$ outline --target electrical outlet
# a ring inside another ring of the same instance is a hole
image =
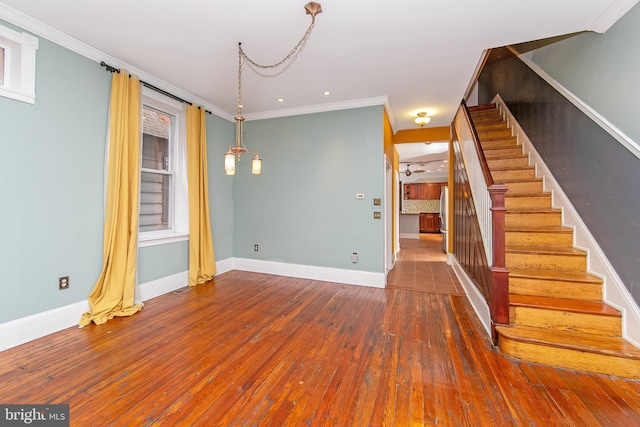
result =
[[[59,290],[64,290],[69,288],[69,276],[64,276],[59,278]]]
[[[254,244],[254,251],[257,251],[255,252],[259,251],[259,246],[258,244]]]
[[[351,261],[352,263],[356,263],[358,262],[358,258],[359,254],[357,251],[353,251],[351,255]]]

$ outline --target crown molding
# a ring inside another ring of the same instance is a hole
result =
[[[267,111],[255,113],[242,114],[246,121],[285,117],[308,114],[341,110],[355,108],[359,108],[371,106],[382,105],[387,108],[388,101],[387,96],[376,97],[337,102],[331,103],[319,104],[308,106]],[[390,108],[386,111],[389,115]]]
[[[110,55],[37,20],[0,2],[0,19],[4,20],[23,29],[83,56],[98,63],[103,61],[117,68],[125,69],[139,78],[155,86],[197,105],[203,106],[217,116],[230,121],[234,120],[234,116],[216,106],[209,103],[190,93],[176,87]]]
[[[600,33],[604,33],[612,26],[636,4],[639,0],[616,0],[595,20],[589,28],[589,30]]]

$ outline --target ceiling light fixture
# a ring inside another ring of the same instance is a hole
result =
[[[426,112],[419,112],[414,120],[414,124],[421,126],[421,127],[429,123],[431,119],[432,118],[428,117]]]
[[[287,70],[295,60],[304,47],[310,36],[312,30],[315,24],[315,19],[316,15],[322,12],[321,4],[315,2],[311,2],[305,5],[306,14],[311,15],[311,23],[310,25],[296,46],[289,52],[285,58],[275,64],[267,65],[261,65],[249,58],[242,48],[242,43],[238,43],[238,95],[237,114],[234,118],[236,122],[236,130],[235,145],[230,145],[228,150],[225,154],[225,171],[227,175],[235,175],[236,163],[244,152],[256,155],[252,161],[252,174],[261,174],[261,167],[262,161],[259,156],[258,151],[254,152],[249,151],[245,146],[243,140],[243,123],[245,119],[242,115],[242,68],[245,63],[257,74],[263,77],[275,77]],[[258,69],[265,70],[270,69],[274,69],[285,64],[283,69],[271,75],[262,74]]]

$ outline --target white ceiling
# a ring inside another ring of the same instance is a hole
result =
[[[394,130],[415,128],[412,120],[417,111],[426,110],[433,116],[429,126],[448,126],[464,94],[484,49],[591,29],[604,30],[638,0],[445,0],[324,0],[311,38],[295,63],[280,77],[264,79],[245,68],[243,76],[244,111],[248,119],[298,113],[310,108],[328,109],[386,98]],[[0,18],[20,16],[12,8],[89,45],[124,64],[186,93],[227,114],[228,120],[234,115],[237,102],[237,43],[241,41],[247,54],[260,63],[274,63],[283,58],[298,41],[310,23],[310,16],[305,14],[304,7],[308,0],[279,0],[270,2],[254,0],[120,0],[98,1],[74,0],[1,0]],[[325,90],[332,91],[330,96],[322,95]],[[276,98],[285,98],[285,103],[278,103]]]

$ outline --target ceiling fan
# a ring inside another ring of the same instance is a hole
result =
[[[414,173],[424,173],[427,171],[423,168],[426,164],[431,163],[437,162],[441,162],[444,160],[436,159],[438,160],[434,160],[423,162],[411,163],[407,163],[406,169],[403,173],[407,176],[409,176],[413,174]],[[418,165],[418,168],[412,171],[410,168],[411,165]]]

